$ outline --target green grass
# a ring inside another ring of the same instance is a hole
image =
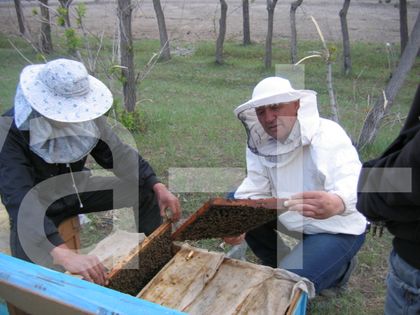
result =
[[[141,153],[153,166],[158,175],[166,182],[169,168],[178,167],[244,167],[245,133],[240,123],[233,115],[233,109],[250,97],[254,85],[263,78],[275,74],[273,69],[267,70],[263,68],[263,48],[259,43],[246,47],[228,41],[225,46],[226,65],[219,66],[214,63],[214,42],[186,43],[185,46],[194,52],[189,56],[174,56],[170,62],[157,63],[147,78],[138,84],[139,131],[133,135]],[[334,66],[334,84],[342,124],[352,138],[356,139],[370,105],[381,92],[390,74],[384,46],[376,44],[352,43],[353,74],[346,76],[342,75],[339,56]],[[317,298],[309,303],[308,314],[382,314],[385,288],[384,279],[387,268],[386,262],[390,247],[391,236],[387,234],[381,239],[369,236],[359,255],[359,265],[351,280],[349,291],[335,299]],[[15,88],[19,73],[25,62],[10,46],[6,39],[0,36],[0,108],[4,110],[12,105]],[[330,113],[325,78],[325,65],[316,59],[306,62],[306,88],[318,91],[321,116],[328,117]],[[420,64],[418,60],[393,106],[393,117],[404,116],[407,112],[416,88]],[[363,159],[377,156],[391,142],[401,127],[402,121],[391,121],[380,131],[376,142],[360,153]],[[207,199],[225,193],[183,193],[179,195],[186,216],[200,207]],[[159,47],[158,41],[144,40],[135,43],[136,65],[139,71]],[[288,41],[274,42],[273,51],[273,63],[288,63]],[[312,50],[320,49],[320,43],[315,41],[299,43],[299,53],[302,58]],[[33,62],[38,58],[24,43],[17,41],[17,46]],[[219,251],[217,240],[199,242],[198,245]],[[120,85],[114,81],[112,85],[116,98],[121,102]],[[102,61],[109,57],[109,52],[104,51]],[[86,242],[96,239],[88,234]],[[101,227],[101,222],[94,220],[93,224]],[[97,75],[105,77],[100,70]]]

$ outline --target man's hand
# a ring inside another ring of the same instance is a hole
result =
[[[233,245],[238,245],[244,241],[245,237],[245,233],[242,234],[238,236],[228,237],[224,237],[223,240],[226,244]]]
[[[73,274],[77,274],[82,276],[86,280],[101,285],[107,285],[108,283],[106,272],[105,268],[96,256],[90,255],[82,255],[78,254],[71,250],[64,244],[56,247],[50,252],[53,258],[54,264],[61,265],[64,269]]]
[[[171,221],[178,221],[181,216],[181,208],[179,200],[166,188],[166,186],[160,183],[158,183],[153,186],[153,189],[156,194],[160,210],[160,215],[163,217],[167,217],[165,210],[169,208],[173,215],[170,218]]]
[[[312,191],[308,192],[305,192],[294,195],[288,200],[282,204],[291,211],[297,211],[304,216],[313,218],[318,219],[326,219],[335,215],[338,215],[343,213],[345,209],[345,206],[342,199],[336,194],[330,193],[323,191]]]

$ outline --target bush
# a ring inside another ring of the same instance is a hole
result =
[[[118,100],[114,100],[113,110],[114,110],[116,118],[121,124],[131,132],[147,132],[147,123],[148,119],[146,118],[146,114],[137,107],[133,112],[128,112]]]

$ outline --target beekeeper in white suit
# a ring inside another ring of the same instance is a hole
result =
[[[253,251],[265,265],[287,269],[314,282],[317,293],[329,288],[344,287],[355,265],[354,257],[364,242],[366,222],[364,217],[355,209],[357,180],[361,165],[357,153],[345,131],[335,122],[319,117],[315,91],[293,89],[289,81],[280,77],[269,77],[258,83],[253,92],[252,99],[236,108],[234,112],[244,125],[248,136],[246,153],[247,169],[247,176],[234,194],[235,199],[288,198],[281,204],[289,209],[277,219],[236,238],[225,238],[226,243],[237,244],[244,238]],[[286,246],[276,229],[295,235],[300,233],[299,242],[292,250]]]

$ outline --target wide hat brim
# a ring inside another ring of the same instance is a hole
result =
[[[235,115],[238,116],[242,112],[249,109],[264,106],[275,104],[292,102],[302,98],[306,95],[315,93],[314,91],[308,90],[291,90],[286,92],[280,93],[276,93],[271,95],[258,98],[254,98],[238,106],[234,111]]]
[[[89,91],[83,95],[79,96],[62,96],[52,91],[40,81],[38,79],[38,75],[45,65],[31,65],[24,68],[21,73],[20,78],[20,83],[22,90],[24,96],[33,109],[42,115],[48,118],[56,121],[74,123],[92,120],[101,116],[109,110],[113,103],[113,99],[111,91],[99,80],[92,76],[88,75],[89,85]]]

